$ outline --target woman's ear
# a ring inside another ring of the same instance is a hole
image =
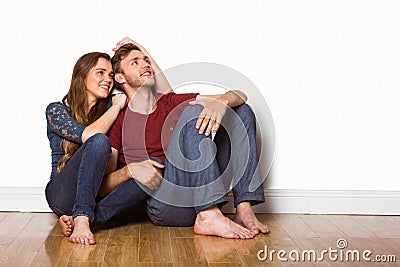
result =
[[[117,83],[121,84],[125,83],[125,79],[123,74],[121,73],[116,73],[114,77],[116,82],[119,82]]]

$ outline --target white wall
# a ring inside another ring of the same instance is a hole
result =
[[[2,126],[0,137],[3,154],[1,164],[0,187],[44,187],[50,174],[50,152],[46,136],[45,107],[51,101],[60,100],[67,91],[73,66],[79,56],[84,53],[97,50],[111,53],[111,48],[121,38],[127,35],[145,46],[163,69],[185,63],[201,61],[219,63],[235,69],[250,78],[261,90],[272,112],[276,129],[276,158],[268,184],[268,189],[353,190],[400,190],[400,104],[400,34],[400,3],[396,1],[231,1],[136,1],[29,1],[7,0],[0,3],[0,27],[2,59],[0,67],[2,100],[0,107]],[[259,114],[263,108],[258,99],[249,99]]]

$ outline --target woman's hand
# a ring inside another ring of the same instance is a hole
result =
[[[203,110],[200,114],[196,123],[196,129],[198,129],[200,134],[205,133],[206,136],[210,135],[210,134],[213,129],[213,134],[217,132],[220,126],[222,119],[225,114],[227,106],[226,104],[222,102],[215,99],[203,99],[201,100],[196,100],[189,102],[190,105],[194,105],[199,104],[203,106]]]
[[[124,108],[127,102],[127,98],[125,94],[117,94],[112,97],[112,105],[117,105],[120,109],[121,111]]]

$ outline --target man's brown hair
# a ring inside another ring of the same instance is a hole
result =
[[[136,50],[141,51],[139,47],[131,43],[128,43],[118,48],[111,60],[112,66],[113,69],[115,73],[123,73],[122,69],[121,68],[121,61],[127,57],[132,50]]]

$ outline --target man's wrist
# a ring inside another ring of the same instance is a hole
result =
[[[128,166],[127,165],[123,168],[124,170],[124,177],[127,178],[133,178]]]

